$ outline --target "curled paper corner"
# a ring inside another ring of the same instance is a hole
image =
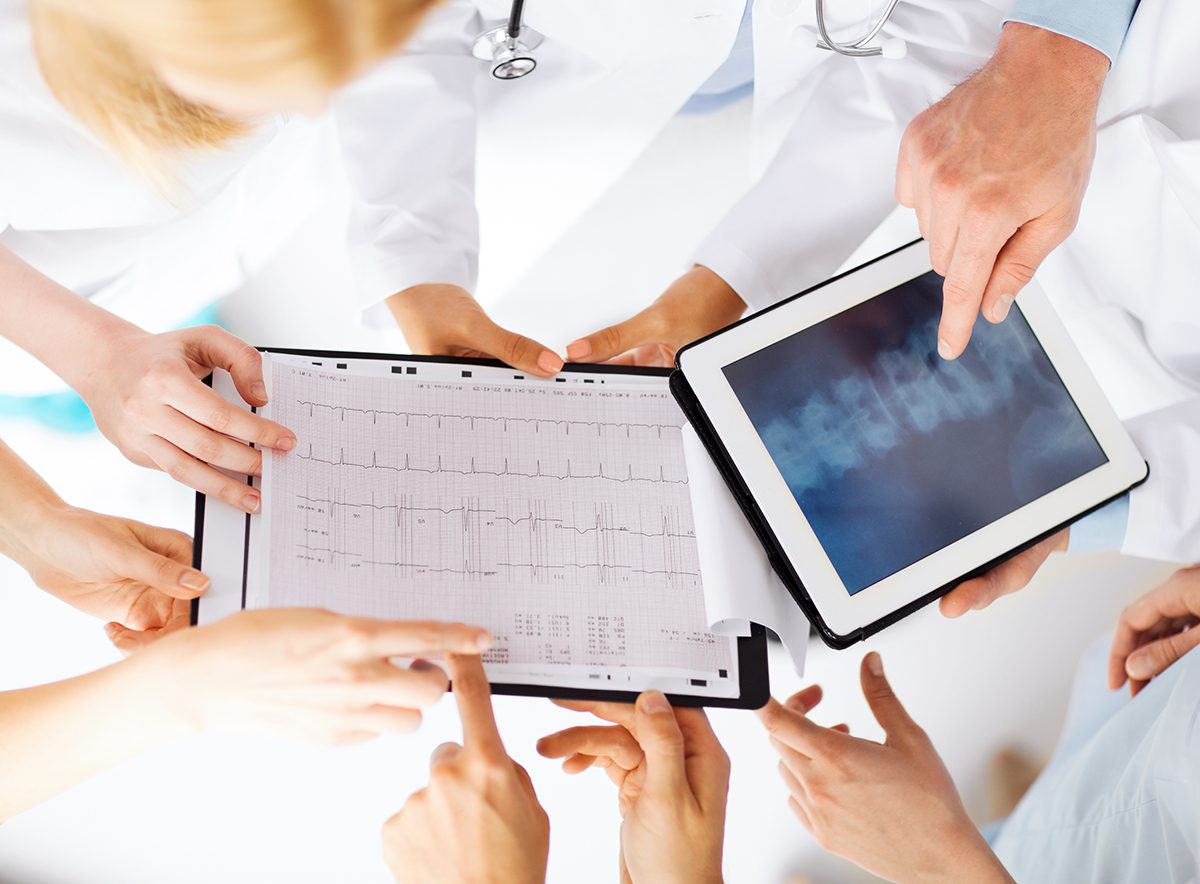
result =
[[[798,675],[803,675],[810,633],[810,624],[772,568],[765,552],[705,448],[689,423],[682,426],[683,448],[688,474],[688,490],[691,498],[707,619],[714,635],[749,636],[751,623],[759,623],[774,631],[780,637]]]

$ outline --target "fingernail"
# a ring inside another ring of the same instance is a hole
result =
[[[185,588],[190,590],[199,591],[204,590],[209,584],[209,578],[201,573],[194,571],[189,571],[184,573],[180,580],[180,585]]]
[[[954,359],[954,352],[947,341],[943,338],[939,338],[937,349],[940,357],[946,360],[950,360]]]
[[[265,385],[263,382],[254,382],[251,386],[251,393],[257,398],[264,401],[267,401],[267,393]]]
[[[117,634],[117,626],[113,623],[107,623],[103,628],[106,636],[109,640],[111,642]]]
[[[538,366],[543,370],[550,373],[558,373],[562,368],[564,363],[562,359],[554,353],[550,351],[543,351],[540,355],[537,361]]]
[[[477,634],[475,638],[474,643],[476,650],[481,653],[485,652],[491,649],[493,645],[493,638],[488,632],[484,631]]]
[[[671,707],[667,699],[661,692],[655,691],[647,691],[642,694],[639,701],[644,712],[651,714],[659,714],[671,712]]]
[[[1003,322],[1007,316],[1015,298],[1011,295],[1006,294],[999,297],[993,307],[992,314],[992,318],[993,322],[998,323]]]
[[[1153,674],[1152,667],[1149,655],[1145,654],[1136,654],[1129,657],[1126,663],[1126,672],[1129,677],[1141,680],[1148,678]]]
[[[244,507],[248,512],[253,513],[258,512],[260,505],[260,497],[256,492],[251,492],[244,495],[243,500]]]
[[[590,342],[586,339],[581,339],[570,343],[567,347],[567,354],[570,359],[576,360],[585,358],[590,355],[592,348]]]
[[[418,658],[412,661],[409,668],[412,670],[421,671],[429,671],[439,668],[435,665],[427,660]]]
[[[285,452],[293,450],[296,446],[296,439],[291,436],[284,436],[279,439],[274,446],[276,450],[284,451]]]
[[[883,677],[883,669],[881,657],[877,652],[870,652],[866,658],[866,665],[871,674],[877,677]]]

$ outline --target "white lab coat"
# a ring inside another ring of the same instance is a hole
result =
[[[1200,3],[1142,0],[1101,100],[1095,167],[1075,234],[1045,262],[1038,275],[1101,383],[1127,424],[1152,470],[1146,484],[1131,494],[1128,530],[1121,550],[1127,554],[1182,563],[1200,562],[1200,61],[1194,38],[1200,31]]]
[[[546,35],[536,74],[518,82],[495,82],[469,53],[474,34],[507,15],[508,0],[458,0],[437,8],[407,48],[337,97],[330,112],[317,120],[273,118],[243,145],[193,161],[186,172],[192,200],[174,205],[116,160],[53,101],[32,56],[23,0],[0,0],[0,241],[47,275],[156,331],[183,321],[205,303],[239,286],[332,190],[349,197],[351,250],[364,312],[373,323],[390,324],[382,299],[418,282],[450,282],[474,289],[479,265],[479,205],[484,237],[492,254],[504,253],[503,272],[483,267],[486,284],[498,292],[512,283],[627,167],[729,53],[746,0],[610,0],[530,0],[525,21]],[[837,244],[819,251],[824,259],[870,229],[888,198],[895,145],[907,119],[981,62],[995,41],[1000,12],[979,0],[904,0],[886,31],[910,38],[910,58],[902,62],[832,58],[812,45],[810,2],[772,0],[756,12],[756,124],[763,161],[769,159],[802,113],[800,130],[815,133],[802,153],[836,155],[835,169],[800,169],[814,211],[796,212],[814,220],[835,204],[840,210],[826,229]],[[851,28],[861,27],[873,4],[855,0],[831,10]],[[753,224],[738,222],[730,241],[769,241],[770,217]],[[871,130],[870,139],[838,132],[843,123]],[[28,369],[3,374],[33,381]]]

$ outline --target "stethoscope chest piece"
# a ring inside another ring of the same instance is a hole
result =
[[[496,79],[509,80],[524,77],[536,68],[537,64],[531,53],[544,41],[543,35],[531,28],[522,25],[516,37],[511,36],[508,25],[501,25],[483,32],[475,40],[472,50],[474,57],[492,63],[492,74]]]

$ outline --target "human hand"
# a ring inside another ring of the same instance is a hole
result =
[[[1037,27],[1011,22],[1004,26],[996,53],[982,69],[912,121],[901,140],[895,194],[900,203],[916,210],[922,236],[928,241],[933,268],[946,279],[937,351],[946,359],[958,358],[967,345],[978,313],[993,323],[1002,322],[1020,291],[1046,257],[1073,231],[1089,178],[1095,149],[1096,115],[1101,89],[1109,67],[1107,56],[1085,44]]]
[[[812,686],[795,694],[783,705],[773,700],[758,713],[780,758],[779,771],[790,793],[789,806],[822,847],[889,881],[1012,882],[969,818],[949,774],[925,732],[909,717],[884,676],[880,656],[873,652],[865,656],[861,670],[862,689],[873,715],[887,734],[883,744],[853,737],[842,727],[825,729],[806,718],[821,699],[820,687]]]
[[[1050,555],[1055,552],[1063,552],[1068,548],[1070,528],[1066,528],[1016,555],[981,575],[962,582],[940,599],[939,606],[941,613],[948,618],[956,618],[969,611],[985,609],[1002,596],[1013,593],[1026,587]]]
[[[387,302],[408,344],[415,353],[480,358],[496,358],[517,369],[541,377],[550,377],[562,370],[563,360],[550,349],[531,339],[512,332],[497,325],[470,294],[459,286],[426,284],[412,287],[390,297]]]
[[[613,725],[574,727],[543,738],[536,744],[540,755],[564,759],[563,770],[574,775],[593,766],[602,768],[617,786],[621,819],[621,881],[699,884],[722,881],[722,855],[730,763],[702,709],[672,708],[663,694],[653,690],[642,694],[635,705],[560,701],[557,705],[594,714]]]
[[[262,454],[243,442],[287,452],[295,447],[296,437],[284,427],[228,403],[202,381],[215,367],[229,371],[240,395],[250,405],[261,406],[267,403],[260,353],[219,327],[203,326],[154,335],[124,324],[105,341],[107,356],[97,360],[76,386],[92,411],[99,429],[129,460],[141,466],[160,469],[183,484],[252,514],[260,507],[260,494],[243,481],[223,474],[217,467],[242,475],[260,475]]]
[[[1124,610],[1116,628],[1111,648],[1108,667],[1108,688],[1115,691],[1129,681],[1131,696],[1139,693],[1148,683],[1200,643],[1200,577],[1200,565],[1176,571],[1166,582],[1144,595]]]
[[[393,657],[419,658],[444,653],[479,653],[491,646],[486,630],[458,623],[392,621],[344,616],[316,609],[266,609],[240,612],[211,625],[180,631],[152,645],[128,661],[145,665],[169,681],[168,702],[193,729],[260,733],[326,745],[360,742],[385,732],[413,730],[421,723],[421,710],[439,700],[448,686],[443,670],[420,659],[405,669],[389,661]]]
[[[63,505],[42,509],[39,518],[30,520],[17,545],[9,551],[40,588],[87,614],[109,621],[106,631],[116,647],[127,653],[189,623],[190,603],[210,586],[207,576],[192,568],[192,540],[180,532]]]
[[[463,727],[463,744],[442,743],[432,754],[429,786],[412,795],[401,810],[386,822],[383,829],[384,859],[398,882],[456,882],[460,884],[540,884],[545,881],[549,846],[549,820],[537,797],[527,772],[507,755],[494,720],[487,677],[478,656],[449,655],[447,659]]]
[[[636,365],[673,366],[676,352],[683,346],[732,323],[741,317],[746,305],[733,289],[719,276],[707,268],[697,265],[674,282],[648,307],[629,319],[572,342],[567,348],[568,358],[576,362],[594,363],[608,361]]]

